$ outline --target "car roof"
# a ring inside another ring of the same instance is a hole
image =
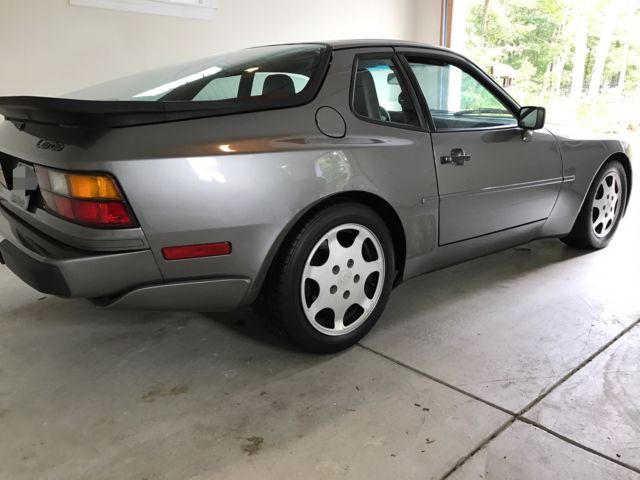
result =
[[[431,44],[409,41],[389,39],[345,39],[341,40],[335,40],[323,42],[335,50],[354,48],[377,47],[401,47],[424,48],[435,49],[449,51],[448,49]]]
[[[318,44],[327,46],[334,50],[338,50],[356,48],[379,47],[399,47],[422,48],[433,50],[437,50],[449,52],[454,52],[450,49],[432,44],[418,42],[390,39],[340,39],[338,40],[299,42],[294,42],[278,44],[264,45],[265,46],[281,46]],[[255,49],[261,46],[256,46]]]

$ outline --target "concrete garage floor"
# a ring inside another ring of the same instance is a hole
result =
[[[221,315],[108,312],[81,302],[45,297],[20,283],[3,266],[0,270],[0,479],[278,479],[282,478],[463,479],[640,479],[640,258],[637,241],[640,231],[640,209],[633,206],[609,249],[589,254],[570,249],[556,240],[543,240],[412,280],[396,290],[383,318],[362,344],[338,355],[321,357],[298,353],[272,334],[249,312]]]

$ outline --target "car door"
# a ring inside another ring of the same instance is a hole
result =
[[[554,138],[547,130],[525,131],[517,126],[517,105],[475,67],[454,56],[448,57],[443,54],[425,55],[407,53],[405,66],[413,76],[414,85],[422,94],[425,109],[430,113],[432,125],[432,139],[440,200],[439,211],[439,244],[444,245],[543,220],[548,217],[557,198],[562,180],[562,166],[560,154]]]

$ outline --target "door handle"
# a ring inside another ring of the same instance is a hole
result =
[[[462,148],[455,148],[451,150],[450,155],[441,156],[440,158],[441,164],[453,164],[458,166],[462,166],[466,162],[471,160],[471,156],[466,154]]]

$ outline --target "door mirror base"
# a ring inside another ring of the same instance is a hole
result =
[[[522,132],[522,141],[526,143],[532,141],[534,134],[533,130],[529,129],[523,129]]]

